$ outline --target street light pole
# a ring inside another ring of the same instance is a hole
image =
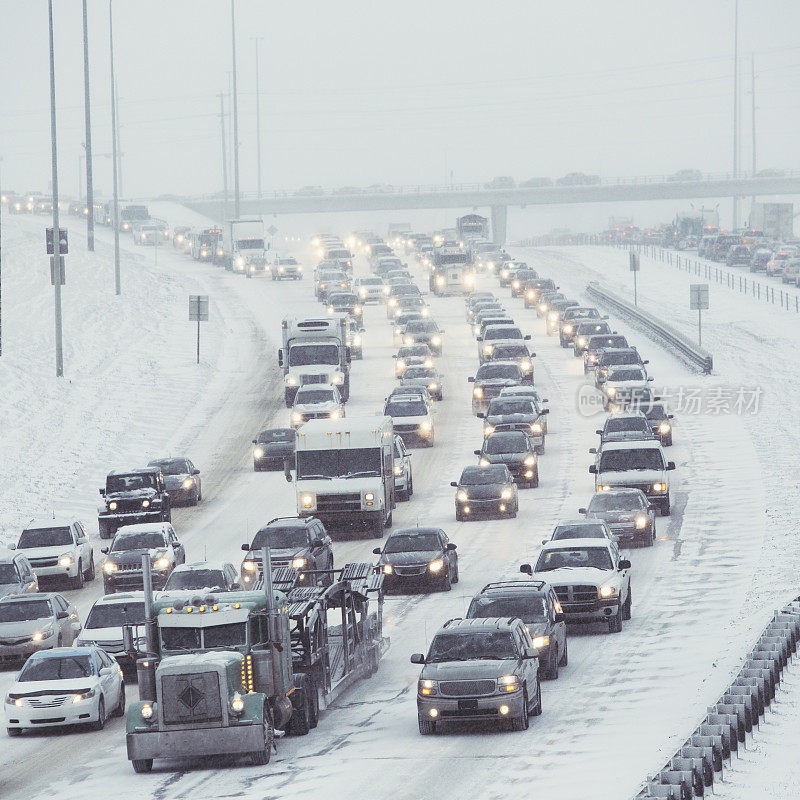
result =
[[[256,139],[257,143],[257,194],[259,201],[262,197],[262,173],[261,150],[261,125],[260,104],[259,59],[259,42],[263,40],[263,37],[251,37],[255,43],[256,89],[256,123],[257,135]]]
[[[113,0],[109,0],[109,32],[110,54],[110,79],[112,96],[111,101],[112,126],[113,198],[112,224],[114,233],[115,288],[115,295],[121,295],[120,256],[119,237],[118,174],[117,136],[116,97],[114,67],[113,20],[112,6]]]
[[[755,83],[756,78],[755,73],[754,54],[751,54],[751,95],[752,139],[752,178],[756,177],[757,158],[756,141],[756,106]],[[756,201],[755,194],[751,199],[751,227],[752,225],[752,214]]]
[[[223,221],[228,217],[228,182],[227,159],[227,153],[225,131],[225,122],[224,93],[220,92],[218,96],[220,101],[220,129],[221,139],[222,161],[223,199],[223,211],[222,215]]]
[[[735,182],[738,178],[739,164],[739,83],[738,48],[738,32],[739,0],[735,0],[734,25],[734,87],[733,110],[733,178]],[[733,222],[732,229],[734,230],[738,227],[739,215],[739,199],[738,195],[734,194],[733,201]]]
[[[53,0],[48,0],[49,42],[51,142],[52,191],[53,197],[53,227],[54,261],[53,274],[54,280],[56,377],[63,377],[62,317],[61,302],[61,264],[59,220],[56,114],[54,60],[53,11]]]
[[[90,252],[94,252],[94,235],[92,151],[90,102],[89,65],[88,33],[87,0],[83,0],[82,8],[83,18],[84,71],[84,84],[85,126],[86,170],[86,196],[87,218],[87,247]]]
[[[236,55],[235,3],[235,0],[231,0],[232,64],[233,121],[233,143],[234,165],[234,217],[239,219],[240,213],[239,156],[238,115],[237,80]]]

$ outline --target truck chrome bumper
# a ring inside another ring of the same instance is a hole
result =
[[[126,733],[128,760],[138,760],[164,758],[206,756],[221,754],[234,754],[241,755],[262,750],[264,746],[263,726],[259,724],[224,727],[217,727],[177,730],[161,730]]]

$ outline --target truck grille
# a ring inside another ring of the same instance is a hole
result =
[[[361,510],[361,496],[357,493],[343,493],[345,494],[327,495],[317,495],[317,511],[336,511]]]
[[[52,708],[62,706],[69,700],[71,701],[72,695],[60,695],[58,696],[52,696],[30,697],[27,700],[30,706],[36,708]]]
[[[598,598],[598,591],[596,586],[590,585],[582,585],[568,586],[560,585],[554,587],[559,601],[568,603],[573,602],[584,602],[593,601]]]
[[[161,679],[161,704],[164,724],[183,724],[218,721],[222,721],[222,706],[218,674],[214,671],[181,675],[164,675]]]
[[[116,509],[112,513],[130,513],[141,512],[146,513],[155,510],[159,510],[151,507],[143,508],[141,499],[118,499],[114,501],[117,505]]]
[[[39,558],[33,558],[29,559],[31,566],[35,568],[38,567],[45,567],[56,566],[58,563],[58,557],[43,557]]]
[[[461,680],[459,681],[448,681],[440,682],[439,687],[442,695],[459,697],[489,695],[493,694],[495,690],[495,682],[491,680]]]
[[[326,374],[300,374],[300,380],[301,384],[314,384],[329,383],[329,376]]]

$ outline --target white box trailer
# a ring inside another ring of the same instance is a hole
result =
[[[334,420],[324,419],[311,420],[298,428],[295,452],[295,483],[298,515],[318,517],[329,528],[366,529],[376,537],[382,537],[385,528],[390,526],[395,505],[393,438],[392,418],[377,416]]]
[[[267,265],[267,252],[268,248],[265,240],[264,225],[262,218],[244,218],[226,221],[223,234],[225,267],[230,270],[250,277],[258,272],[265,272]]]

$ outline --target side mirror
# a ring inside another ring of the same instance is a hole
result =
[[[538,658],[538,652],[535,648],[531,647],[524,648],[524,653],[523,657],[526,659]]]
[[[654,377],[648,377],[647,380],[647,382],[652,382],[654,381]]]
[[[483,341],[483,337],[479,335],[477,336],[476,337],[476,341],[480,342]]]
[[[413,653],[410,658],[411,663],[416,664],[425,664],[425,658],[423,654],[419,653]]]
[[[526,335],[523,337],[525,341],[527,341],[531,340],[531,336],[530,335]]]
[[[542,404],[546,404],[550,402],[549,401],[546,397],[545,399],[542,399],[541,402]]]
[[[253,444],[257,444],[258,443],[256,439],[253,439],[252,442]]]
[[[563,612],[556,612],[555,615],[555,621],[556,623],[560,623],[565,621],[565,616]]]
[[[481,455],[481,451],[479,450],[474,450],[474,455],[479,456]]]
[[[56,615],[56,618],[59,620],[67,619],[69,617],[69,613],[65,610],[59,610]]]
[[[241,586],[239,582],[233,582],[231,585],[231,590],[240,590]]]
[[[649,360],[643,360],[642,363],[644,365],[646,365],[650,363]]]
[[[109,547],[103,547],[105,548],[101,548],[101,553],[106,554],[108,554],[109,550]]]
[[[285,479],[287,483],[291,483],[292,479],[290,463],[288,458],[283,461]]]
[[[247,543],[243,543],[245,544],[242,544],[240,549],[244,552],[250,552],[250,545]]]
[[[519,568],[520,573],[526,574],[531,576],[533,572],[531,565],[527,563],[522,563]]]
[[[597,474],[597,469],[596,465],[590,465],[588,469],[589,474]]]
[[[622,570],[630,569],[631,567],[631,563],[629,560],[625,559],[621,559],[619,562],[619,569]]]
[[[13,543],[8,546],[9,551],[10,550],[16,550],[17,546],[15,543]]]
[[[99,493],[101,496],[105,496],[105,489],[103,488],[99,488]]]
[[[675,470],[676,467],[674,462],[670,461],[669,461],[666,468],[668,471]]]
[[[603,431],[602,429],[597,429],[595,434],[602,435]]]
[[[453,486],[455,489],[458,485],[458,483],[454,481],[451,481],[450,484],[452,488]]]
[[[542,539],[541,542],[542,545],[546,544],[549,540],[547,539]]]
[[[656,506],[653,504],[648,504],[647,508],[648,508],[649,511],[654,511],[656,510]]]
[[[476,415],[477,418],[481,419],[485,419],[486,416],[484,412],[478,412]]]
[[[540,411],[538,416],[548,415],[549,413],[549,409],[545,408],[541,410]]]
[[[578,511],[578,513],[582,515],[586,515],[588,513],[586,508],[579,508]]]
[[[380,547],[377,547],[372,550],[373,554],[377,555],[381,555],[382,551]]]
[[[533,351],[530,355],[530,358],[534,358],[536,357],[536,353],[534,352]]]
[[[597,453],[597,449],[593,447],[594,448],[590,448],[588,452],[591,454],[596,455]],[[602,433],[602,431],[597,431],[597,433]]]
[[[284,363],[283,352],[280,348],[278,351],[278,362],[279,366],[283,366]]]
[[[446,549],[449,551],[454,551],[457,549],[457,545],[454,543],[450,542],[446,545]]]
[[[475,382],[475,378],[472,376],[471,376],[467,378],[468,382],[473,383]],[[102,489],[101,492],[102,494]]]
[[[672,414],[668,414],[667,417],[669,419],[673,419],[674,417],[674,415]]]
[[[194,475],[198,475],[200,474],[200,470],[196,468],[194,468],[191,474]]]

